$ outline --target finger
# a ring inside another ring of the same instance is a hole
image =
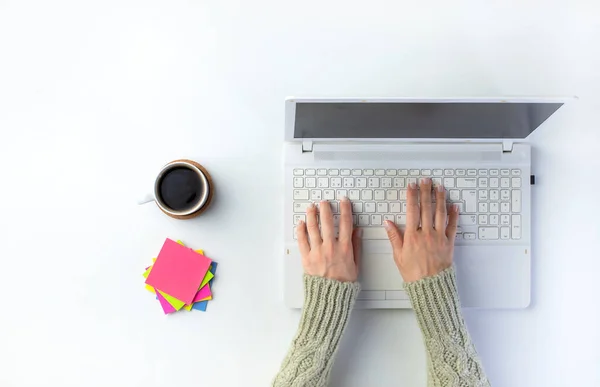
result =
[[[315,205],[311,203],[307,209],[307,221],[306,225],[310,239],[311,247],[322,243],[322,241],[317,219],[317,210]]]
[[[444,187],[440,184],[436,189],[436,205],[435,226],[436,230],[441,232],[445,232],[447,216],[446,201],[446,193]]]
[[[420,182],[420,198],[421,220],[421,227],[424,229],[433,229],[433,224],[432,202],[431,193],[432,188],[431,179],[427,178],[422,178]]]
[[[387,220],[384,222],[384,226],[387,232],[388,238],[390,241],[395,255],[400,252],[403,246],[403,237],[400,231],[394,223]]]
[[[347,197],[343,197],[340,202],[340,209],[341,213],[339,227],[339,236],[338,238],[340,242],[350,242],[352,239],[353,219],[352,218],[352,209],[351,204]]]
[[[419,227],[420,219],[420,212],[418,202],[418,191],[415,183],[410,183],[407,192],[407,209],[406,230],[415,230]]]
[[[352,236],[352,242],[354,258],[357,269],[357,272],[360,271],[360,266],[362,250],[362,229],[358,228],[353,231]]]
[[[453,242],[454,242],[456,236],[458,219],[459,215],[458,206],[454,205],[450,206],[450,211],[448,217],[448,224],[446,228],[446,234],[447,238]]]
[[[328,201],[320,201],[320,215],[322,238],[323,241],[333,241],[335,238],[335,231],[333,221],[332,209]]]
[[[309,244],[307,231],[305,222],[301,220],[298,224],[297,229],[297,235],[298,245],[300,253],[303,257],[309,254],[310,252],[310,246]]]

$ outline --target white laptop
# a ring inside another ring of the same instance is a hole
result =
[[[330,200],[335,214],[339,214],[338,201],[344,195],[352,201],[355,226],[364,228],[360,280],[362,287],[356,306],[360,308],[410,308],[410,302],[402,287],[402,280],[393,260],[391,247],[382,224],[385,219],[392,220],[402,228],[406,221],[406,186],[422,177],[431,177],[435,185],[443,184],[447,191],[447,200],[460,205],[460,217],[454,258],[461,301],[464,307],[495,308],[526,308],[530,302],[531,278],[531,147],[523,140],[561,107],[564,101],[536,99],[305,99],[288,98],[286,102],[284,169],[285,173],[284,224],[284,300],[289,307],[302,307],[303,297],[302,266],[295,235],[295,226],[300,219],[304,220],[306,207],[311,201]]]

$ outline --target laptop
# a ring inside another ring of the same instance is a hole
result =
[[[447,201],[458,204],[460,212],[454,259],[461,302],[464,307],[481,308],[525,308],[530,304],[531,282],[531,186],[535,183],[531,171],[531,147],[524,140],[564,104],[564,100],[529,99],[307,99],[288,98],[285,102],[285,133],[284,156],[285,189],[284,200],[284,299],[287,306],[294,308],[303,307],[303,271],[295,234],[298,222],[305,219],[305,210],[309,203],[325,199],[330,201],[336,222],[339,217],[339,199],[346,195],[352,203],[354,225],[363,228],[363,248],[359,279],[362,288],[356,303],[356,308],[411,308],[392,255],[392,250],[383,226],[383,221],[392,219],[401,229],[406,222],[406,187],[422,177],[431,177],[434,185],[443,184],[447,192]]]

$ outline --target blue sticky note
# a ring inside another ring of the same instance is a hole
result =
[[[197,302],[192,305],[192,309],[199,310],[205,312],[209,301],[199,301],[201,302]],[[209,282],[212,291],[212,284],[216,276],[217,262],[213,261],[212,261],[210,269],[210,271],[215,277],[212,278]]]

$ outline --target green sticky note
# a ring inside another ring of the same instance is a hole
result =
[[[159,290],[158,291],[167,301],[176,310],[180,310],[185,304],[185,302],[179,300]]]
[[[199,289],[205,286],[214,276],[214,275],[211,271],[210,273],[210,269],[208,270],[206,274],[200,285]]]

